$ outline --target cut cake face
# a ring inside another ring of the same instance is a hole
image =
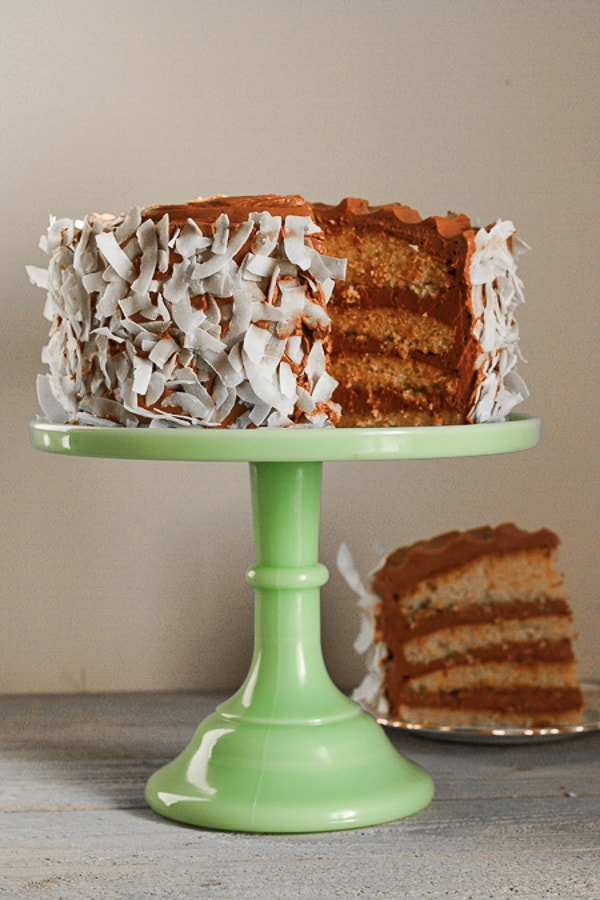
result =
[[[467,422],[502,421],[529,393],[517,370],[520,355],[516,311],[524,299],[522,284],[517,275],[517,254],[522,247],[511,222],[499,221],[489,228],[474,229],[466,215],[422,219],[415,210],[395,204],[371,208],[364,200],[346,199],[336,207],[314,204],[317,221],[325,233],[329,253],[349,259],[346,277],[335,289],[329,308],[333,326],[330,371],[340,384],[334,395],[342,410],[342,426],[395,426],[461,424]]]

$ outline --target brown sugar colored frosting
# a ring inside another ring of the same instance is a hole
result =
[[[385,568],[379,570],[375,577],[375,583],[380,592],[386,592],[393,586],[395,596],[399,599],[413,589],[423,578],[435,576],[460,567],[465,564],[488,554],[499,555],[532,550],[551,551],[559,546],[558,536],[548,529],[543,528],[533,532],[522,530],[512,523],[505,523],[494,527],[484,526],[464,532],[454,530],[415,544],[397,549],[387,557]]]

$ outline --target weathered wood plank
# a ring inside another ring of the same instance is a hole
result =
[[[0,698],[0,894],[8,897],[79,898],[165,897],[282,898],[344,897],[471,898],[600,898],[600,734],[526,747],[489,747],[441,743],[392,732],[390,737],[400,750],[429,769],[436,783],[436,796],[430,807],[412,818],[375,828],[329,834],[269,836],[219,833],[183,827],[159,818],[144,806],[143,789],[148,775],[183,748],[200,720],[214,708],[219,697],[185,694]]]
[[[149,811],[132,812],[109,810],[58,813],[12,814],[3,838],[6,858],[1,886],[18,897],[41,892],[43,897],[166,897],[198,896],[240,898],[385,897],[509,897],[513,891],[525,897],[597,898],[600,873],[600,804],[596,798],[538,801],[532,811],[519,800],[484,801],[451,801],[435,803],[421,815],[391,825],[356,831],[317,835],[275,836],[227,834],[184,828],[158,819]]]

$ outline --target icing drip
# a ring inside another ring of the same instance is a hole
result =
[[[319,230],[310,217],[253,212],[234,229],[225,213],[217,218],[213,233],[205,234],[192,219],[173,226],[166,212],[156,223],[134,207],[125,217],[93,216],[85,221],[53,218],[39,246],[49,255],[49,268],[26,267],[31,281],[48,292],[43,316],[54,324],[41,358],[50,371],[37,379],[39,405],[50,422],[109,425],[275,427],[294,425],[324,426],[338,422],[340,409],[330,399],[336,383],[327,372],[323,343],[331,329],[326,307],[336,278],[344,278],[345,262],[320,255],[310,243],[310,236]]]

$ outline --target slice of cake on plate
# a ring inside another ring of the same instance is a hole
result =
[[[540,728],[575,724],[582,719],[583,702],[574,658],[572,612],[567,600],[564,578],[556,566],[558,535],[547,529],[529,532],[509,523],[493,528],[487,526],[463,532],[454,531],[398,549],[387,556],[372,575],[369,591],[362,590],[363,629],[357,641],[357,649],[368,652],[368,674],[353,696],[381,716],[427,727],[501,727]],[[341,552],[340,569],[348,572],[348,561]],[[348,581],[359,590],[355,571]]]

